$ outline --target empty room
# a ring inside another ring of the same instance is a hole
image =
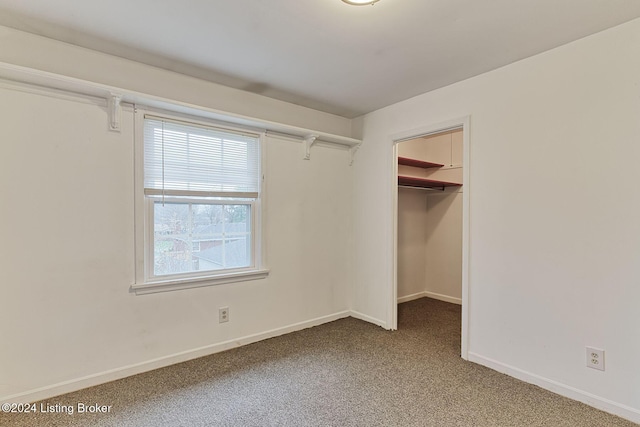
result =
[[[0,426],[628,426],[640,424],[640,191],[640,2],[624,0],[490,1],[315,0],[161,1],[0,0],[0,200],[0,323]]]

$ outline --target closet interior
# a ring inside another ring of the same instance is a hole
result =
[[[461,305],[462,278],[463,142],[463,132],[460,128],[398,143],[398,249],[397,288],[398,302],[404,302],[423,297],[429,297]]]

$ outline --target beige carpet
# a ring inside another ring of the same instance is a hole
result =
[[[632,423],[460,359],[460,307],[427,298],[399,305],[399,331],[391,332],[355,319],[345,319],[229,351],[50,399],[42,405],[67,405],[77,408],[78,403],[112,405],[108,414],[0,414],[0,426],[378,426],[599,426],[632,426]]]

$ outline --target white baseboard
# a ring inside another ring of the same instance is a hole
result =
[[[377,319],[359,312],[355,311],[351,310],[353,311],[350,311],[350,316],[355,318],[361,320],[380,326],[383,328],[388,329],[387,326],[387,322]]]
[[[424,293],[426,297],[451,303],[462,305],[462,299],[441,294],[425,291]]]
[[[397,302],[398,304],[422,298],[426,296],[426,292],[420,292],[412,294],[397,298]]]
[[[241,346],[315,326],[351,316],[351,311],[344,311],[275,329],[268,331],[198,348],[151,360],[118,368],[55,384],[0,398],[0,403],[20,403],[33,402],[72,392],[149,371],[220,352]]]
[[[455,304],[462,305],[462,301],[461,298],[458,298],[436,293],[431,292],[427,291],[417,293],[398,298],[396,303],[402,303],[414,300],[421,298],[426,297]]]
[[[548,379],[508,365],[469,351],[469,361],[474,362],[528,383],[533,384],[550,391],[563,396],[586,404],[601,410],[621,417],[636,423],[640,423],[640,411],[631,407],[600,397],[553,380]]]

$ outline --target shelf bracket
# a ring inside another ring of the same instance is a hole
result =
[[[114,131],[120,132],[121,128],[121,124],[122,110],[121,105],[122,95],[110,93],[108,100],[109,129],[109,130]]]
[[[312,146],[317,142],[317,138],[319,138],[319,135],[314,134],[310,134],[305,137],[303,141],[304,143],[305,153],[304,160],[310,160],[310,151]]]
[[[349,157],[350,155],[349,162],[349,166],[352,166],[353,162],[354,162],[355,154],[360,147],[361,144],[357,144],[349,149]]]

